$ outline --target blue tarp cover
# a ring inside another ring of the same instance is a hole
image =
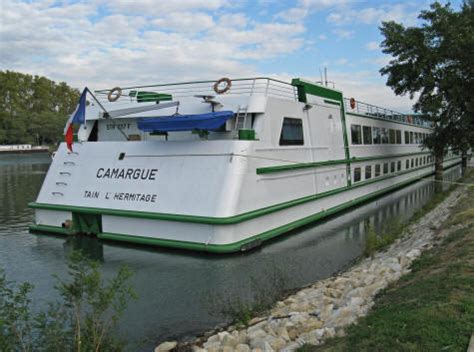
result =
[[[211,130],[217,129],[230,118],[234,116],[234,111],[220,111],[218,112],[214,112],[202,114],[186,115],[180,115],[145,118],[138,119],[138,128],[145,132],[151,132],[158,131],[162,132],[173,131]]]

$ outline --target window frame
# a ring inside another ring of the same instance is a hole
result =
[[[284,117],[282,123],[280,133],[279,146],[300,146],[304,145],[304,135],[303,120],[302,118]],[[292,123],[294,124],[294,122],[299,122],[295,125],[297,125],[301,127],[301,139],[283,139],[284,130],[286,125],[285,126],[285,122],[290,122],[293,121]]]

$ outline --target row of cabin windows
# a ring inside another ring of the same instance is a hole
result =
[[[374,178],[391,173],[397,172],[402,170],[402,160],[388,162],[381,164],[367,165],[363,168],[359,167],[354,168],[353,175],[353,181],[356,182],[361,181],[362,173],[362,169],[364,172],[365,180],[371,179],[373,175]],[[427,165],[433,163],[434,159],[432,156],[425,156],[423,157],[413,158],[405,160],[405,169],[407,170],[411,168]],[[372,175],[372,170],[374,171]]]
[[[351,136],[352,144],[357,145],[366,144],[364,145],[377,144],[402,144],[402,131],[400,130],[381,127],[364,126],[353,124],[351,126]],[[421,144],[427,136],[427,133],[405,131],[405,144]]]

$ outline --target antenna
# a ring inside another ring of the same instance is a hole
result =
[[[323,82],[323,77],[322,73],[321,68],[319,68],[320,78],[321,85]]]
[[[327,67],[325,67],[324,70],[324,75],[325,77],[324,82],[323,82],[326,87],[331,83],[332,85],[333,90],[335,87],[335,82],[333,81],[328,81],[327,74]]]

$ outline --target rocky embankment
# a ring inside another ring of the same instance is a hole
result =
[[[445,236],[446,231],[439,231],[440,225],[450,216],[450,209],[462,195],[464,189],[458,188],[433,210],[421,218],[417,223],[410,226],[400,238],[387,249],[376,254],[372,257],[363,259],[348,270],[335,276],[318,282],[309,287],[304,288],[282,301],[277,302],[274,308],[264,317],[253,318],[245,328],[230,327],[206,338],[199,339],[188,345],[193,351],[293,351],[305,344],[320,344],[327,338],[344,334],[344,328],[366,314],[373,305],[376,294],[393,282],[399,279],[401,275],[409,272],[412,261],[420,255],[422,251],[432,247]],[[175,342],[165,342],[156,348],[155,351],[166,351],[176,348]]]

